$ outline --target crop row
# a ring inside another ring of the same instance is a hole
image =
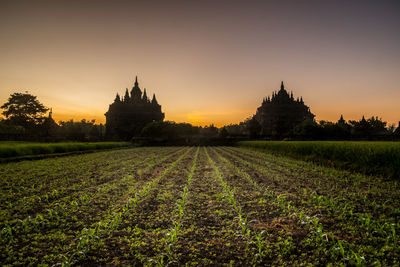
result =
[[[307,242],[312,243],[316,246],[314,251],[321,250],[330,261],[339,259],[344,263],[360,263],[366,261],[370,263],[390,263],[398,252],[399,239],[395,236],[399,231],[399,224],[396,219],[398,212],[398,207],[389,207],[392,213],[372,216],[367,206],[366,210],[360,210],[360,206],[356,206],[351,199],[341,199],[333,198],[329,195],[320,195],[309,187],[305,189],[293,178],[290,182],[283,179],[274,179],[276,175],[270,175],[271,168],[267,168],[242,159],[234,154],[224,155],[235,162],[231,163],[227,158],[220,157],[239,174],[244,177],[256,187],[259,185],[251,177],[260,177],[259,181],[266,186],[265,190],[269,198],[284,209],[287,216],[295,216],[299,225],[310,225],[313,234]],[[342,252],[337,256],[337,251]]]
[[[173,252],[173,247],[178,238],[181,231],[183,221],[183,217],[185,212],[185,208],[187,201],[188,196],[190,192],[189,189],[191,185],[193,176],[195,170],[200,148],[197,148],[196,153],[194,157],[192,166],[189,173],[186,183],[182,190],[181,197],[176,201],[175,206],[176,208],[174,212],[171,217],[173,224],[169,229],[166,234],[166,238],[164,242],[165,252],[160,255],[152,260],[159,265],[164,265],[164,261],[175,262],[174,256],[172,250]]]
[[[162,148],[155,147],[118,150],[28,163],[0,166],[5,171],[11,165],[15,175],[27,175],[29,167],[43,175],[38,178],[26,176],[26,184],[32,184],[45,178],[42,188],[21,185],[21,191],[8,175],[2,183],[12,186],[13,197],[0,196],[14,206],[4,205],[0,244],[1,264],[39,265],[132,265],[165,266],[202,265],[258,266],[307,265],[398,265],[400,256],[399,190],[397,182],[315,165],[311,163],[238,147]],[[30,199],[30,191],[37,196],[33,201],[19,200],[18,195]],[[54,166],[55,175],[45,171],[45,166]],[[60,193],[47,198],[56,188]],[[87,178],[87,171],[93,172],[96,176]],[[65,189],[58,188],[65,181]],[[69,178],[61,177],[68,172]],[[59,165],[65,165],[65,172]]]
[[[241,146],[254,148],[287,156],[291,156],[314,161],[339,167],[364,173],[385,176],[400,179],[400,142],[360,142],[338,141],[257,141],[243,141],[238,143]]]
[[[108,170],[111,173],[124,167],[122,164],[135,161],[138,158],[146,158],[148,154],[153,152],[149,149],[144,150],[132,149],[124,150],[112,151],[81,155],[72,157],[56,158],[51,159],[4,164],[0,165],[0,174],[2,175],[1,184],[1,196],[7,204],[12,201],[14,204],[16,199],[21,199],[27,196],[37,195],[41,195],[55,189],[67,188],[80,186],[81,180],[88,181],[96,179]]]
[[[77,193],[75,197],[67,196],[51,203],[47,207],[44,213],[39,213],[32,217],[29,216],[23,220],[12,221],[13,223],[8,224],[3,229],[1,237],[2,243],[8,248],[3,252],[8,254],[8,261],[18,262],[18,260],[33,263],[38,261],[47,262],[51,262],[61,256],[69,258],[71,253],[61,253],[64,251],[73,251],[77,243],[75,236],[87,227],[89,230],[91,225],[100,219],[109,216],[106,214],[119,209],[130,197],[130,195],[135,194],[140,187],[151,177],[153,167],[161,164],[161,169],[164,164],[170,164],[170,158],[175,156],[179,151],[173,153],[169,153],[165,156],[161,158],[150,157],[142,161],[146,164],[137,164],[140,167],[128,168],[123,176],[101,185]],[[25,254],[37,256],[32,258],[23,257]],[[40,249],[40,247],[47,247],[50,242],[52,245],[45,249]]]
[[[36,190],[29,195],[16,197],[18,194],[2,193],[2,197],[7,198],[3,201],[6,202],[7,208],[2,210],[0,223],[5,224],[13,223],[7,220],[12,212],[12,220],[22,220],[26,217],[31,217],[43,210],[48,209],[55,203],[61,207],[64,203],[72,203],[75,201],[86,197],[91,199],[90,195],[99,192],[103,191],[112,184],[120,181],[124,174],[134,172],[134,170],[144,164],[150,164],[147,169],[151,168],[151,165],[156,163],[155,158],[161,155],[156,151],[146,151],[146,154],[139,154],[135,157],[110,163],[104,166],[98,166],[97,161],[86,161],[88,170],[97,167],[96,171],[89,176],[87,168],[77,168],[73,165],[68,165],[71,167],[65,167],[57,173],[49,171],[43,172],[41,183],[53,184],[41,188],[40,191]],[[62,186],[52,180],[53,179],[57,180],[56,176],[69,175],[76,175],[68,178],[70,186],[66,185]],[[60,164],[65,163],[63,160]],[[95,166],[90,166],[91,163]]]
[[[185,152],[167,166],[161,168],[155,173],[150,176],[150,180],[145,183],[140,189],[136,189],[128,200],[121,206],[109,213],[104,219],[93,224],[91,228],[84,228],[77,240],[79,240],[77,249],[67,261],[63,263],[77,263],[82,264],[94,253],[101,250],[101,248],[108,239],[118,232],[118,230],[124,228],[127,222],[130,224],[129,216],[137,209],[139,208],[142,203],[148,199],[150,195],[158,191],[159,191],[160,183],[162,183],[167,175],[176,168],[176,166],[194,149],[186,149]]]
[[[263,153],[259,153],[242,149],[229,149],[225,148],[224,150],[233,152],[231,156],[245,164],[257,169],[270,177],[276,181],[290,186],[291,190],[304,191],[303,194],[307,194],[307,190],[311,190],[310,195],[317,199],[320,195],[326,195],[339,201],[346,201],[350,200],[355,209],[369,210],[373,214],[378,215],[383,213],[393,217],[398,214],[399,210],[390,208],[400,201],[400,189],[397,181],[384,180],[378,177],[370,177],[361,175],[319,166],[312,164],[281,157],[276,157]],[[385,197],[388,195],[392,196],[389,198]],[[235,153],[233,151],[239,152],[241,153]]]

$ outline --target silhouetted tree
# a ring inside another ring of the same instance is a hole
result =
[[[0,140],[23,140],[24,138],[25,132],[25,128],[21,126],[11,125],[4,120],[1,120],[0,123]]]
[[[88,121],[84,119],[82,121],[76,122],[72,120],[64,122],[65,121],[60,121],[60,127],[59,132],[64,140],[77,141],[94,141],[92,142],[104,140],[104,136],[105,128],[103,124],[96,125],[94,120]]]
[[[371,127],[371,134],[374,136],[379,136],[388,134],[387,127],[386,129],[387,122],[383,121],[382,118],[378,118],[377,115],[374,119],[374,117],[369,118],[368,121]]]
[[[222,127],[222,128],[219,133],[219,135],[221,138],[225,138],[229,136],[229,134],[226,128],[227,127]]]
[[[261,125],[260,124],[254,115],[252,118],[248,118],[245,122],[246,128],[249,134],[250,138],[256,138],[259,136],[262,129]]]
[[[30,94],[27,92],[25,93],[14,93],[9,97],[7,102],[0,107],[5,110],[2,113],[10,124],[15,125],[22,126],[26,128],[32,127],[39,124],[43,122],[45,112],[49,109],[37,100],[37,97]]]
[[[218,136],[218,128],[216,127],[212,124],[208,126],[203,127],[202,134],[205,136],[211,137],[215,137]]]
[[[245,122],[241,122],[238,124],[232,124],[224,126],[224,127],[227,131],[229,136],[232,137],[245,137],[248,135],[248,131],[247,131]]]
[[[147,138],[147,141],[151,143],[174,144],[188,144],[192,143],[194,137],[199,135],[200,128],[192,125],[188,123],[177,123],[169,121],[160,121],[158,122],[153,122],[148,124],[142,129],[141,136],[143,138]]]
[[[350,126],[352,127],[351,129],[351,133],[355,138],[372,139],[376,139],[383,136],[388,135],[388,132],[385,125],[388,124],[377,117],[372,117],[366,120],[364,115],[360,121],[349,121]]]
[[[343,116],[341,116],[339,120],[335,123],[326,121],[323,120],[319,122],[319,126],[321,127],[321,136],[317,137],[319,139],[340,140],[345,140],[350,138],[350,127],[343,118]]]
[[[313,120],[306,120],[294,127],[293,132],[294,136],[298,139],[311,140],[318,140],[322,138],[323,138],[323,127],[317,123]]]
[[[393,134],[396,139],[400,139],[400,120],[398,123],[398,127],[394,130]]]

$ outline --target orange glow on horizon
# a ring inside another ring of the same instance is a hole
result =
[[[235,112],[235,114],[230,116],[228,111],[227,113],[221,112],[219,116],[215,114],[205,113],[189,113],[181,115],[169,116],[167,113],[164,121],[173,121],[177,123],[189,123],[194,126],[199,126],[204,127],[212,124],[219,128],[231,124],[237,124],[254,115],[256,108],[254,108],[254,111],[242,111],[241,113]],[[397,128],[398,124],[396,114],[388,118],[384,117],[379,114],[376,114],[372,112],[367,112],[363,114],[359,114],[355,112],[348,111],[343,113],[331,112],[322,112],[316,113],[311,106],[311,111],[316,115],[315,120],[319,121],[323,120],[333,122],[337,122],[342,114],[343,114],[345,121],[353,120],[357,121],[361,119],[364,114],[366,119],[377,116],[387,122],[387,126],[394,124]],[[96,114],[74,113],[75,114],[64,113],[60,114],[56,112],[53,112],[53,119],[58,123],[61,121],[70,121],[68,120],[80,121],[83,119],[90,121],[94,119],[96,124],[100,123],[105,124],[105,116],[101,114]]]
[[[167,120],[202,126],[213,124],[219,126],[238,123],[255,114],[263,99],[279,88],[281,80],[284,80],[286,89],[293,92],[295,97],[302,97],[318,120],[337,121],[342,113],[345,120],[358,120],[362,117],[378,116],[390,124],[397,124],[400,119],[399,101],[400,97],[400,48],[398,4],[376,2],[367,4],[357,2],[329,4],[317,2],[306,4],[295,1],[289,5],[283,1],[257,1],[250,4],[245,1],[185,1],[181,2],[149,1],[97,1],[93,4],[86,1],[22,1],[0,1],[0,34],[3,38],[0,44],[0,106],[12,93],[28,91],[46,106],[53,109],[53,118],[57,121],[95,119],[97,123],[105,123],[105,113],[117,94],[124,95],[126,88],[131,89],[137,74],[141,90],[146,88],[148,96],[155,94]]]

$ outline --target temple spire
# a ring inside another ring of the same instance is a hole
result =
[[[281,90],[284,90],[284,84],[282,80],[281,83]]]
[[[124,102],[129,102],[130,100],[128,89],[127,87],[126,90],[124,98]]]
[[[136,75],[135,82],[134,86],[138,88],[138,80]]]
[[[114,101],[115,102],[121,102],[120,96],[117,92],[116,97]]]
[[[143,98],[142,96],[143,101],[148,102],[148,96],[147,98],[146,88],[144,88]]]
[[[156,98],[155,94],[153,94],[153,97],[151,103],[154,104],[158,104]]]
[[[339,120],[338,119],[338,124],[345,124],[346,122],[344,119],[342,113]]]

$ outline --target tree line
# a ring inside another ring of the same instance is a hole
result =
[[[6,117],[0,120],[0,140],[15,140],[48,142],[71,141],[88,141],[92,142],[104,140],[105,132],[105,126],[101,124],[96,124],[94,120],[90,120],[73,121],[72,119],[68,121],[61,121],[57,123],[52,119],[52,112],[39,101],[37,97],[26,92],[24,93],[15,93],[11,94],[6,103],[1,106],[3,110],[2,115]]]
[[[193,126],[187,123],[178,123],[166,121],[162,122],[153,122],[144,127],[140,136],[136,140],[146,141],[151,144],[160,144],[164,143],[181,144],[232,144],[240,140],[256,139],[277,140],[379,140],[385,140],[389,141],[400,140],[400,124],[397,128],[393,125],[386,126],[388,123],[377,117],[373,117],[366,119],[363,117],[359,120],[353,120],[345,121],[342,116],[337,122],[306,120],[296,126],[284,136],[274,137],[262,134],[261,127],[254,117],[247,119],[241,123],[228,125],[218,128],[213,125],[203,127]]]
[[[296,126],[290,131],[284,135],[278,137],[278,139],[309,140],[363,140],[367,141],[380,140],[400,140],[400,121],[398,126],[393,125],[389,125],[384,121],[376,116],[365,119],[364,115],[360,120],[353,120],[345,121],[342,115],[337,122],[333,122],[322,120],[318,122],[314,120],[305,120]],[[275,139],[272,137],[263,135],[261,131],[261,127],[253,117],[248,119],[243,123],[251,139]]]
[[[52,117],[52,112],[39,101],[37,97],[27,93],[12,93],[5,104],[1,106],[3,118],[0,122],[0,140],[16,140],[54,142],[61,141],[105,141],[106,129],[103,124],[96,124],[95,120],[65,121],[55,122]],[[158,121],[147,124],[138,135],[132,137],[132,141],[144,144],[230,144],[239,140],[254,139],[277,139],[263,134],[259,123],[253,116],[240,123],[228,125],[218,128],[213,125],[202,127],[192,125],[188,123],[177,123],[169,121]],[[306,120],[296,126],[289,132],[283,136],[279,136],[278,139],[294,140],[400,140],[400,122],[397,128],[393,125],[389,125],[380,118],[372,116],[371,118],[345,121],[342,115],[337,122]]]

